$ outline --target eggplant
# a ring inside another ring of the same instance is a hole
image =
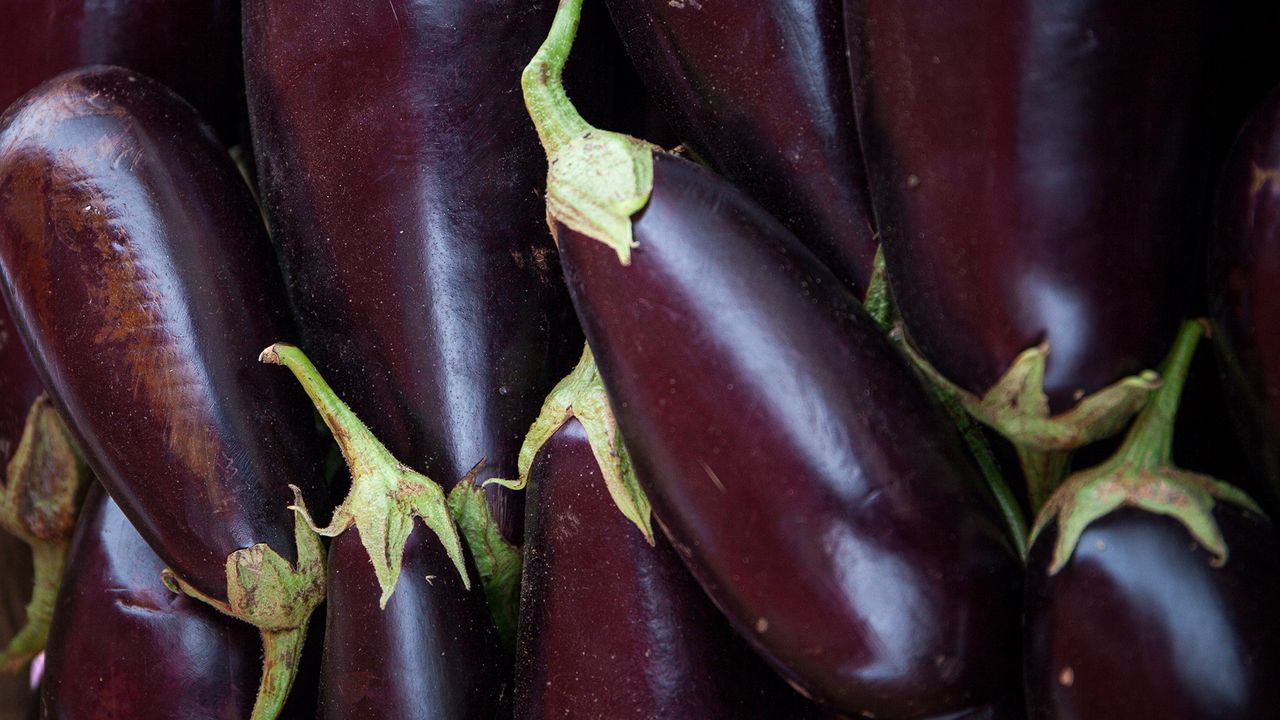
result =
[[[303,335],[301,343],[339,394],[397,458],[449,489],[483,460],[475,481],[514,476],[517,448],[544,395],[572,365],[581,339],[560,277],[537,192],[545,171],[532,125],[525,116],[516,87],[519,72],[549,27],[554,1],[477,3],[394,0],[390,2],[292,0],[267,4],[246,2],[243,20],[248,93],[263,199]],[[486,491],[504,537],[516,544],[522,535],[522,496],[492,484]]]
[[[162,81],[194,105],[229,145],[242,140],[245,106],[240,57],[238,0],[209,0],[198,4],[176,0],[43,0],[39,2],[22,1],[8,4],[5,23],[0,28],[0,47],[5,47],[6,69],[0,76],[0,111],[43,82],[66,71],[95,64],[122,65]]]
[[[498,639],[481,594],[465,587],[439,543],[431,541],[421,526],[410,534],[405,550],[401,583],[384,609],[378,604],[377,581],[357,529],[334,538],[329,554],[330,590],[320,696],[321,718],[333,720],[348,718],[393,718],[406,720],[448,718],[497,719],[510,712],[511,692],[506,676],[508,669],[499,656]]]
[[[1150,372],[1174,335],[1178,318],[1176,258],[1194,240],[1199,136],[1194,118],[1204,59],[1206,4],[1196,1],[1119,3],[1100,1],[982,0],[951,13],[911,0],[853,0],[845,6],[859,126],[891,286],[910,342],[938,382],[947,386],[979,418],[1017,443],[1030,476],[1033,505],[1039,507],[1066,467],[1061,453],[1121,431],[1157,384]]]
[[[869,287],[877,239],[855,122],[840,0],[774,0],[720,3],[659,0],[609,0],[609,11],[638,72],[683,144],[775,215],[848,285],[861,295]]]
[[[1280,600],[1280,549],[1274,527],[1247,495],[1229,484],[1174,466],[1171,453],[1175,416],[1191,359],[1204,329],[1198,321],[1184,324],[1164,369],[1164,382],[1135,422],[1121,447],[1105,463],[1071,476],[1047,504],[1035,527],[1027,580],[1026,669],[1029,715],[1032,719],[1256,719],[1280,717],[1280,687],[1273,680],[1280,671],[1280,620],[1273,611]]]
[[[96,476],[168,567],[168,585],[260,628],[267,658],[253,718],[275,718],[294,677],[309,615],[325,596],[324,557],[319,538],[293,516],[289,483],[303,487],[323,511],[323,450],[302,393],[275,382],[255,364],[259,347],[292,332],[281,282],[254,200],[229,156],[190,106],[154,80],[122,68],[96,67],[65,74],[46,83],[11,108],[0,124],[0,282],[46,387],[71,428]]]
[[[120,509],[97,484],[88,495],[71,550],[64,591],[58,597],[41,692],[42,717],[48,720],[78,720],[99,717],[216,720],[247,717],[252,706],[259,664],[257,641],[253,629],[194,599],[168,591],[160,576],[166,565],[143,540]]]
[[[549,157],[548,204],[565,276],[641,485],[672,544],[722,612],[765,658],[807,696],[844,714],[915,719],[962,710],[997,699],[1017,677],[1020,570],[995,510],[980,496],[980,480],[948,421],[856,298],[769,214],[712,172],[634,139],[592,128],[575,112],[558,80],[576,28],[580,0],[565,0],[548,39],[522,75],[527,103]]]
[[[1229,157],[1220,185],[1214,237],[1210,259],[1210,304],[1216,348],[1230,410],[1256,476],[1265,490],[1261,496],[1271,508],[1280,508],[1280,335],[1269,325],[1280,313],[1280,191],[1280,87],[1270,93],[1243,129]]]
[[[530,720],[542,718],[798,718],[814,716],[814,709],[781,681],[731,630],[685,569],[670,542],[660,534],[649,538],[615,505],[584,425],[571,415],[539,448],[529,474],[520,629],[516,669],[515,718]]]
[[[43,650],[79,505],[90,476],[65,426],[52,407],[4,302],[0,302],[0,423],[0,468],[4,468],[4,482],[0,494],[0,525],[5,535],[5,605],[24,597],[26,608],[16,616],[12,632],[2,633],[5,645],[0,653],[0,672],[15,674]],[[8,546],[10,537],[30,547],[27,553]],[[26,696],[29,690],[23,677],[13,692]]]

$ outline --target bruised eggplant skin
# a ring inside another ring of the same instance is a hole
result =
[[[845,282],[862,294],[868,286],[877,244],[872,211],[856,129],[839,0],[740,0],[736,2],[671,2],[667,0],[609,0],[609,9],[624,43],[652,96],[684,144],[776,216]]]
[[[816,709],[793,692],[738,639],[686,570],[668,540],[659,533],[652,548],[635,525],[619,511],[609,493],[582,424],[571,418],[541,447],[532,467],[528,487],[525,552],[517,665],[515,717],[519,720],[562,719],[651,720],[657,718],[815,718]]]
[[[1133,508],[1114,511],[1087,527],[1069,564],[1054,576],[1047,573],[1056,539],[1056,524],[1042,533],[1031,549],[1027,585],[1027,680],[1030,720],[1267,720],[1280,717],[1280,622],[1274,609],[1280,604],[1280,570],[1272,523],[1237,506],[1222,503],[1212,512],[1230,549],[1226,564],[1215,568],[1213,555],[1200,546],[1177,520]]]
[[[0,281],[42,377],[96,475],[169,568],[199,592],[226,601],[226,559],[232,552],[263,542],[292,563],[296,557],[289,483],[298,484],[325,506],[321,488],[323,455],[304,393],[262,372],[256,358],[262,347],[291,333],[277,269],[253,199],[226,152],[190,106],[155,81],[121,68],[97,67],[58,76],[13,106],[0,126]]]
[[[765,211],[708,170],[659,152],[653,158],[653,190],[647,206],[631,219],[636,243],[629,266],[621,266],[613,249],[559,224],[557,230],[566,278],[640,480],[668,537],[716,604],[771,663],[814,699],[845,714],[916,719],[961,710],[998,698],[1017,677],[1020,572],[997,515],[979,494],[980,481],[955,436],[906,363],[853,296]]]
[[[248,717],[254,698],[260,665],[258,636],[254,629],[194,599],[169,591],[160,579],[165,563],[154,553],[107,494],[96,484],[87,498],[74,540],[51,631],[41,695],[42,717],[46,720],[87,720],[95,718],[218,720]]]
[[[538,47],[556,10],[554,0],[483,2],[420,0],[287,0],[245,4],[244,26],[248,95],[264,203],[298,315],[304,348],[334,388],[396,457],[449,489],[483,459],[486,463],[475,480],[516,476],[516,456],[524,433],[536,416],[543,397],[576,360],[582,342],[561,279],[541,200],[546,164],[518,88],[521,68]],[[485,490],[505,538],[517,543],[522,535],[523,496],[493,484]]]
[[[239,0],[204,0],[194,3],[187,0],[16,0],[6,4],[5,21],[0,27],[0,47],[5,48],[5,71],[0,74],[0,111],[39,84],[71,69],[97,64],[121,65],[158,79],[194,105],[228,143],[239,138],[245,115],[240,55]]]
[[[1203,2],[1111,2],[1107,0],[979,0],[947,13],[919,0],[851,0],[846,6],[860,133],[889,276],[908,335],[927,359],[952,382],[977,395],[989,389],[1021,352],[1046,340],[1050,347],[1044,384],[1052,412],[1066,411],[1081,397],[1159,363],[1180,318],[1174,290],[1176,255],[1194,239],[1198,163],[1193,113],[1203,60]]]
[[[1280,507],[1280,334],[1274,327],[1275,318],[1280,317],[1280,90],[1272,91],[1244,128],[1227,161],[1219,191],[1215,232],[1210,261],[1210,299],[1215,343],[1227,393],[1228,403],[1254,471],[1265,489],[1261,496],[1272,509]]]
[[[494,720],[510,712],[510,687],[497,649],[498,639],[479,589],[466,590],[451,560],[428,530],[420,524],[413,531],[405,547],[401,579],[384,610],[379,608],[378,582],[355,527],[334,538],[329,555],[330,589],[322,669],[320,718],[324,720],[357,720],[363,718],[395,718],[399,720]]]

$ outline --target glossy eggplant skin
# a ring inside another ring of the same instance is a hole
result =
[[[296,558],[289,482],[299,485],[326,508],[321,482],[323,454],[303,392],[262,370],[256,355],[268,344],[291,335],[286,304],[258,210],[230,158],[191,107],[153,80],[120,68],[96,67],[61,75],[25,97],[0,122],[0,274],[7,299],[43,379],[97,477],[168,566],[195,589],[218,600],[226,600],[226,558],[234,551],[264,542],[290,562]]]
[[[995,512],[979,495],[979,481],[948,425],[898,353],[850,293],[765,211],[712,173],[672,155],[654,154],[654,187],[647,207],[632,218],[636,246],[630,266],[621,265],[612,249],[562,226],[557,229],[565,275],[638,475],[669,538],[715,603],[770,662],[812,697],[843,713],[915,719],[965,709],[996,698],[1017,675],[1020,574]]]
[[[341,397],[400,460],[449,488],[482,460],[487,462],[475,480],[515,476],[518,447],[549,389],[570,369],[582,345],[559,274],[541,200],[546,164],[519,90],[519,73],[544,37],[557,4],[553,0],[485,2],[419,0],[290,0],[245,4],[244,27],[248,92],[264,202],[299,319],[304,348]],[[505,537],[518,544],[523,524],[523,495],[490,485],[489,501]]]
[[[1229,157],[1220,185],[1214,238],[1210,258],[1210,301],[1215,341],[1230,408],[1255,473],[1265,487],[1262,496],[1272,508],[1280,507],[1280,333],[1273,329],[1274,318],[1280,317],[1280,88],[1269,95],[1244,128]]]
[[[254,629],[194,599],[170,592],[160,579],[165,563],[155,554],[101,487],[95,485],[88,495],[72,546],[65,582],[59,596],[47,652],[47,664],[41,694],[42,717],[48,720],[86,720],[96,718],[222,720],[247,717],[253,704],[260,666],[258,637]]]
[[[1280,566],[1272,523],[1236,506],[1221,503],[1213,512],[1230,550],[1226,565],[1213,567],[1213,559],[1176,520],[1133,508],[1119,509],[1088,526],[1070,563],[1054,576],[1047,573],[1056,536],[1056,526],[1048,527],[1031,549],[1027,587],[1027,678],[1029,717],[1033,720],[1235,720],[1265,720],[1280,717],[1280,620],[1274,611],[1280,601]]]
[[[613,503],[583,427],[571,418],[541,447],[532,467],[528,488],[525,551],[517,661],[515,717],[521,720],[609,718],[615,720],[666,718],[813,718],[817,710],[789,688],[735,635],[685,569],[670,542],[658,533],[653,548]]]
[[[0,47],[5,48],[5,72],[0,74],[0,111],[41,83],[68,70],[99,63],[123,66],[158,79],[194,105],[227,143],[239,139],[245,115],[239,39],[239,3],[235,0],[205,0],[194,4],[185,0],[17,0],[6,4],[5,22],[0,27]]]
[[[839,0],[745,0],[737,2],[670,2],[666,0],[609,0],[610,13],[637,70],[683,143],[777,217],[849,286],[865,293],[871,273],[877,240],[855,122]]]
[[[330,588],[321,687],[321,717],[325,720],[353,720],[361,718],[395,718],[399,720],[492,720],[510,714],[510,686],[497,650],[498,640],[479,589],[467,590],[441,546],[420,523],[410,536],[403,560],[401,580],[384,610],[378,607],[378,582],[355,527],[333,539],[329,557]]]
[[[1115,2],[1104,0],[979,0],[947,13],[918,0],[851,0],[846,6],[860,132],[890,281],[909,336],[926,358],[951,381],[974,394],[989,390],[1019,353],[1045,340],[1051,345],[1044,384],[1053,413],[1069,409],[1082,396],[1156,364],[1173,336],[1178,313],[1174,267],[1178,251],[1194,240],[1198,162],[1193,114],[1203,60],[1204,2]]]

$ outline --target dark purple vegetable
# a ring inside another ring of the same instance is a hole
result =
[[[908,366],[853,297],[788,231],[744,195],[704,169],[635,140],[589,127],[566,100],[558,77],[574,33],[580,0],[565,0],[549,38],[524,74],[526,98],[550,158],[548,213],[555,220],[565,275],[641,483],[673,544],[720,609],[770,662],[809,696],[843,713],[917,719],[990,702],[1016,680],[1019,569],[995,513],[981,498],[977,475],[955,436]]]
[[[394,718],[398,720],[474,719],[495,720],[504,704],[510,713],[511,692],[498,651],[498,639],[478,589],[468,591],[441,545],[419,526],[409,537],[405,549],[401,581],[384,609],[379,606],[378,582],[356,529],[334,538],[329,555],[330,589],[321,691],[321,715],[323,719]]]
[[[546,718],[608,718],[616,720],[660,718],[803,718],[815,713],[738,639],[689,575],[667,538],[658,534],[653,546],[613,502],[584,426],[571,416],[542,446],[533,462],[528,488],[524,570],[516,677],[516,718],[531,720]]]
[[[1026,452],[1056,453],[1120,431],[1153,387],[1149,377],[1132,377],[1159,361],[1177,325],[1174,261],[1195,232],[1198,133],[1192,119],[1204,57],[1205,3],[1186,0],[1171,3],[1031,0],[979,0],[950,13],[912,0],[851,0],[846,7],[860,130],[891,285],[910,340],[979,418],[1005,433]],[[1037,507],[1053,482],[1031,488]],[[1054,468],[1041,466],[1039,473],[1053,479]]]
[[[1280,507],[1280,329],[1275,328],[1275,319],[1280,317],[1280,88],[1271,93],[1243,130],[1227,162],[1219,192],[1218,211],[1210,265],[1210,301],[1216,345],[1230,407],[1256,475],[1263,481],[1265,499],[1272,508]]]
[[[638,71],[683,143],[768,209],[859,295],[868,288],[877,241],[856,129],[839,0],[752,0],[748,2],[707,2],[703,0],[609,0],[609,10]]]
[[[0,281],[46,386],[76,434],[94,472],[172,572],[170,584],[262,629],[267,659],[254,719],[275,717],[292,681],[308,617],[325,593],[320,539],[292,516],[288,483],[302,485],[322,505],[322,452],[302,394],[273,380],[255,364],[260,347],[290,333],[285,301],[259,214],[232,161],[191,108],[157,82],[121,68],[100,67],[64,74],[23,98],[0,124]]]
[[[0,47],[5,48],[5,71],[0,74],[0,111],[41,83],[65,71],[98,63],[124,66],[160,80],[194,105],[228,143],[239,140],[244,120],[244,103],[239,40],[239,2],[235,0],[206,0],[194,3],[183,0],[18,0],[7,5],[4,24],[0,24]]]
[[[571,366],[580,341],[559,275],[539,196],[545,166],[515,83],[550,23],[553,0],[488,2],[293,0],[247,4],[244,20],[248,93],[264,202],[301,326],[302,344],[340,395],[396,457],[449,489],[483,460],[475,481],[515,476],[516,452],[543,396]],[[521,495],[490,485],[492,511],[507,539],[518,543],[523,519]]]
[[[1170,454],[1175,412],[1201,326],[1187,322],[1164,369],[1164,382],[1115,455],[1100,466],[1073,475],[1051,499],[1039,519],[1030,556],[1027,589],[1027,688],[1032,719],[1129,720],[1257,720],[1280,717],[1280,617],[1280,548],[1272,525],[1247,496],[1226,483],[1173,466]]]
[[[251,628],[190,597],[170,592],[160,578],[165,566],[101,487],[94,487],[86,500],[69,559],[65,586],[59,595],[42,689],[42,717],[48,720],[88,720],[92,718],[227,720],[247,717],[252,706],[260,663],[257,639]]]

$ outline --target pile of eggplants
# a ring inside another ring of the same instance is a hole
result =
[[[401,720],[1280,720],[1280,428],[1280,66],[1261,50],[1277,11],[1263,3],[983,0],[947,7],[911,0],[278,0],[50,0],[17,4],[0,39],[0,720],[121,718]]]

